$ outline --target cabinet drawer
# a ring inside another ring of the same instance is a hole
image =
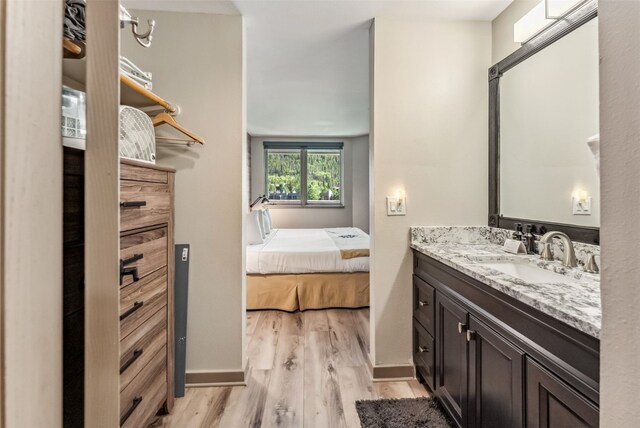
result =
[[[147,346],[152,342],[156,335],[161,334],[163,330],[166,336],[167,324],[167,311],[165,306],[155,313],[143,324],[129,335],[125,337],[121,337],[120,352],[121,368],[124,366],[125,362],[129,360],[136,351]]]
[[[166,352],[161,351],[156,354],[145,368],[131,381],[127,387],[123,389],[120,395],[120,426],[136,428],[148,426],[151,418],[155,415],[162,405],[166,398],[167,391]]]
[[[167,268],[163,267],[140,280],[121,289],[120,296],[120,337],[125,338],[161,308],[167,305]]]
[[[435,289],[414,274],[413,278],[413,315],[432,336],[434,334],[435,302]]]
[[[121,231],[126,231],[165,223],[169,223],[171,212],[171,198],[170,189],[168,184],[120,180],[120,227]]]
[[[120,372],[120,389],[124,390],[142,369],[147,366],[152,359],[158,352],[162,352],[166,357],[167,333],[167,323],[166,310],[161,310],[152,317],[148,323],[142,326],[132,334],[121,341]]]
[[[152,168],[128,164],[126,161],[121,163],[120,168],[120,180],[140,181],[145,182],[168,183],[168,173],[169,172]]]
[[[424,379],[429,387],[433,390],[435,384],[434,380],[435,370],[435,345],[433,337],[423,328],[421,324],[414,319],[413,349],[414,363],[417,369]]]
[[[163,227],[158,229],[122,236],[120,240],[120,257],[124,264],[124,268],[136,268],[138,277],[141,279],[147,275],[167,265],[168,259],[168,235],[167,228]],[[125,286],[134,282],[133,275],[127,275],[122,278],[121,286]]]

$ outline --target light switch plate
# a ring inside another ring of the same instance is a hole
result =
[[[573,215],[591,215],[591,208],[592,198],[588,196],[584,202],[580,202],[579,198],[573,197],[572,198]]]
[[[396,197],[389,196],[387,199],[387,216],[402,216],[406,215],[406,197]]]

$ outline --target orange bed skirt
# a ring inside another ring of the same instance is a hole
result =
[[[247,310],[275,309],[292,312],[298,310],[333,308],[356,308],[369,306],[369,272],[357,272],[353,273],[324,273],[302,274],[247,275],[246,287],[247,295]]]

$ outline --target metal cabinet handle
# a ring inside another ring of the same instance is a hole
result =
[[[142,254],[134,254],[133,256],[126,259],[121,259],[120,262],[121,266],[125,266],[140,260],[144,258],[144,255]]]
[[[127,208],[142,207],[147,205],[146,201],[122,201],[124,202],[120,202],[120,207],[123,208]]]
[[[120,374],[124,373],[125,370],[128,369],[131,364],[135,363],[138,358],[142,355],[143,349],[135,349],[137,350],[133,351],[133,355],[120,367]]]
[[[429,349],[426,347],[419,346],[418,348],[419,352],[423,353],[428,352],[429,352]]]
[[[467,330],[466,334],[466,338],[467,342],[469,342],[473,340],[475,340],[476,335],[476,331],[471,330]]]
[[[429,302],[427,301],[423,301],[419,300],[419,306],[424,307],[424,306],[428,306],[429,304]]]
[[[120,426],[122,426],[140,404],[142,401],[142,397],[139,396],[133,399],[131,407],[121,416],[120,421]]]
[[[467,330],[467,325],[461,322],[458,322],[458,333],[461,334]]]
[[[135,262],[143,258],[143,254],[136,254],[130,258],[124,259],[120,259],[120,286],[124,285],[123,284],[123,280],[125,276],[132,275],[133,279],[133,282],[137,282],[139,280],[139,276],[137,267],[124,267],[127,265]]]
[[[132,307],[125,312],[119,317],[120,321],[124,320],[125,319],[131,315],[139,309],[144,305],[144,301],[138,302],[137,300]]]

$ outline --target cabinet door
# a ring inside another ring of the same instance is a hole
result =
[[[436,388],[435,392],[456,422],[460,426],[465,426],[466,422],[463,417],[467,412],[467,347],[466,334],[468,313],[461,307],[440,293],[436,291],[436,308],[437,312],[436,329]]]
[[[543,427],[569,427],[573,428],[584,427],[599,427],[599,412],[596,406],[561,380],[533,361],[527,358],[526,367],[527,399],[526,404],[527,426],[532,428]]]
[[[523,382],[524,352],[473,316],[470,316],[467,338],[469,342],[469,406],[468,427],[523,427]]]

